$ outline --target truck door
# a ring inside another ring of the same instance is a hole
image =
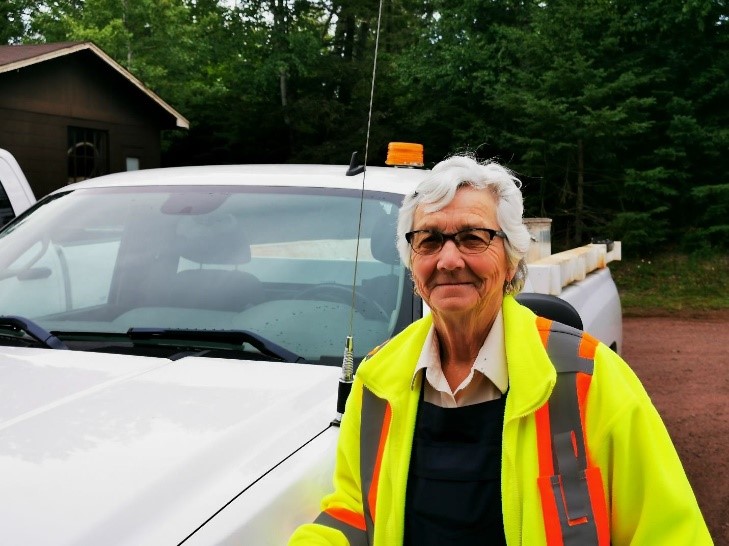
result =
[[[14,157],[7,150],[0,149],[0,225],[3,225],[15,217],[35,203],[36,199],[27,181]]]

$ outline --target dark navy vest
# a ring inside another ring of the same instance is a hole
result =
[[[405,512],[405,546],[445,546],[506,545],[504,533],[500,490],[502,433],[506,395],[489,402],[455,408],[442,408],[423,401],[421,391],[410,463]]]

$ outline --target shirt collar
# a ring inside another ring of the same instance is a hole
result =
[[[500,309],[492,326],[473,364],[473,368],[487,377],[503,394],[507,391],[509,384],[504,335],[504,325],[502,312]],[[430,367],[441,367],[438,340],[434,326],[432,324],[425,340],[411,380],[411,389],[414,388],[415,380],[419,372]]]

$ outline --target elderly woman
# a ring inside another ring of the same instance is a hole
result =
[[[535,316],[512,297],[524,285],[529,234],[522,222],[523,208],[520,183],[511,172],[494,162],[479,163],[469,157],[455,156],[437,165],[412,195],[405,197],[398,221],[398,248],[403,262],[410,267],[416,291],[432,312],[377,349],[360,365],[342,423],[334,481],[335,491],[323,500],[321,513],[314,523],[301,526],[291,539],[291,545],[466,546],[479,544],[540,545],[712,544],[692,491],[664,426],[636,376],[614,352],[588,335]],[[577,352],[566,367],[578,365],[574,410],[562,395],[559,402],[551,397],[564,363],[550,340],[567,336]],[[561,420],[572,423],[562,434]]]

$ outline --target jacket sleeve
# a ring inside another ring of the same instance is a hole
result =
[[[600,422],[593,438],[598,464],[606,471],[603,476],[611,517],[611,543],[615,546],[646,546],[658,544],[681,546],[701,546],[713,544],[694,494],[666,427],[639,380],[621,358],[602,345],[596,360],[596,378],[602,387],[595,390],[595,398],[588,401],[588,415],[598,415],[593,421]]]
[[[289,546],[359,546],[368,544],[363,509],[360,478],[360,430],[362,395],[362,383],[356,378],[347,402],[340,429],[334,477],[334,491],[322,500],[320,514],[313,523],[303,525],[296,530],[289,542]]]

